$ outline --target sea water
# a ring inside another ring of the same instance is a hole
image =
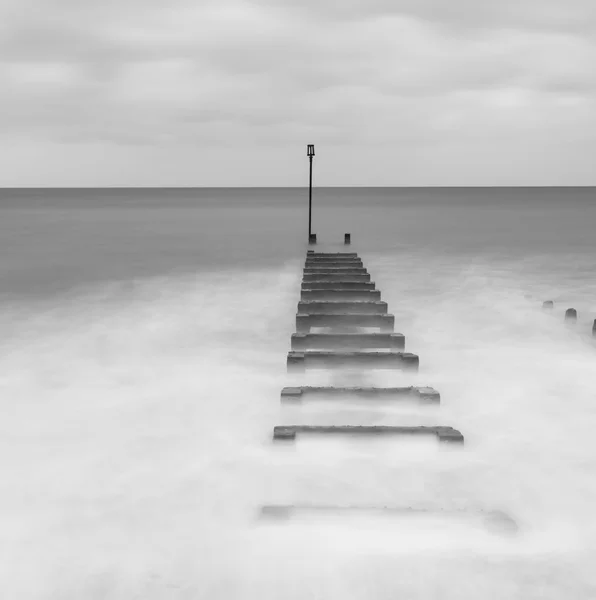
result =
[[[93,190],[3,191],[0,197],[0,579],[1,597],[19,599],[297,598],[359,599],[593,598],[596,593],[596,519],[596,350],[590,332],[596,314],[594,270],[596,212],[593,189],[315,189],[313,219],[320,249],[343,250],[343,232],[351,231],[353,242],[406,339],[406,349],[421,356],[419,374],[376,372],[366,381],[372,385],[429,385],[441,392],[441,407],[314,401],[288,407],[279,402],[284,385],[341,385],[339,377],[319,370],[302,376],[287,375],[285,361],[292,332],[305,252],[306,196],[303,190]],[[461,430],[466,440],[464,449],[442,449],[433,443],[301,440],[290,447],[271,443],[275,424],[449,425]],[[438,513],[431,519],[326,515],[280,522],[261,519],[260,507],[273,504],[423,507]],[[517,524],[516,532],[491,532],[448,514],[472,515],[495,510],[507,515]],[[578,309],[578,323],[566,326],[562,317],[567,307]],[[541,311],[543,300],[555,300],[554,312]]]

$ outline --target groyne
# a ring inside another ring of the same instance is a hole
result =
[[[315,369],[327,369],[340,372],[346,369],[370,375],[377,369],[403,370],[407,376],[418,371],[420,362],[419,355],[406,351],[407,343],[404,333],[395,332],[395,320],[360,257],[354,252],[318,252],[307,250],[296,317],[296,332],[292,334],[287,359],[287,372],[300,375]],[[331,438],[346,436],[362,438],[423,437],[435,439],[440,446],[447,445],[461,447],[464,443],[464,435],[456,428],[442,422],[431,425],[393,425],[347,424],[339,422],[332,424],[318,425],[297,423],[274,426],[273,442],[283,444],[293,444],[304,435]],[[372,403],[403,402],[441,407],[441,394],[432,387],[422,386],[384,387],[374,385],[294,386],[281,389],[281,402],[286,405],[311,401],[330,400],[339,404],[356,399]],[[270,505],[262,507],[262,515],[287,517],[303,510],[340,511],[347,507],[331,506]],[[349,510],[384,510],[388,508],[356,506]],[[395,509],[399,512],[418,511],[416,507],[407,506]],[[351,239],[346,237],[345,244],[351,243]]]

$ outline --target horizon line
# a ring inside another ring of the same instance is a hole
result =
[[[73,186],[67,185],[63,186],[0,186],[0,191],[5,190],[65,190],[70,189],[74,190],[97,189],[131,189],[162,190],[231,189],[308,189],[308,185],[294,186],[217,186],[178,186],[174,185],[158,186],[132,185]],[[484,189],[531,188],[535,189],[572,188],[583,188],[587,189],[596,187],[596,183],[589,185],[550,185],[546,184],[540,185],[419,185],[411,186],[389,185],[380,186],[370,185],[313,185],[313,189],[353,189],[357,188],[372,189],[428,189],[432,188],[443,189]]]

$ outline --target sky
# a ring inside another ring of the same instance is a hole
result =
[[[314,183],[321,186],[552,185],[596,185],[596,1],[587,0],[201,0],[0,0],[0,186],[298,186],[308,184],[307,143],[315,144]]]

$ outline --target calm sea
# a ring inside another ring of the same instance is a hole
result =
[[[594,598],[596,546],[596,349],[590,333],[596,313],[596,188],[439,189],[331,188],[313,190],[313,226],[321,249],[343,250],[343,232],[352,233],[352,249],[360,254],[406,338],[406,349],[421,356],[418,375],[375,373],[371,385],[430,385],[442,392],[441,408],[309,403],[293,410],[279,405],[280,388],[294,384],[332,384],[335,380],[322,371],[299,378],[287,376],[285,362],[294,321],[306,246],[308,196],[304,189],[112,190],[1,190],[0,199],[0,587],[3,597],[18,600],[323,598],[349,600],[412,598],[449,600]],[[263,524],[257,517],[260,505],[275,503],[308,503],[422,506],[432,509],[505,512],[517,521],[519,534],[505,537],[446,519],[427,524],[331,519],[316,523]],[[466,436],[465,450],[447,452],[432,444],[374,444],[302,442],[289,449],[271,445],[273,425],[295,423],[454,425]],[[565,326],[562,315],[569,306],[578,309],[578,324]],[[544,299],[556,302],[552,314],[540,310]]]

